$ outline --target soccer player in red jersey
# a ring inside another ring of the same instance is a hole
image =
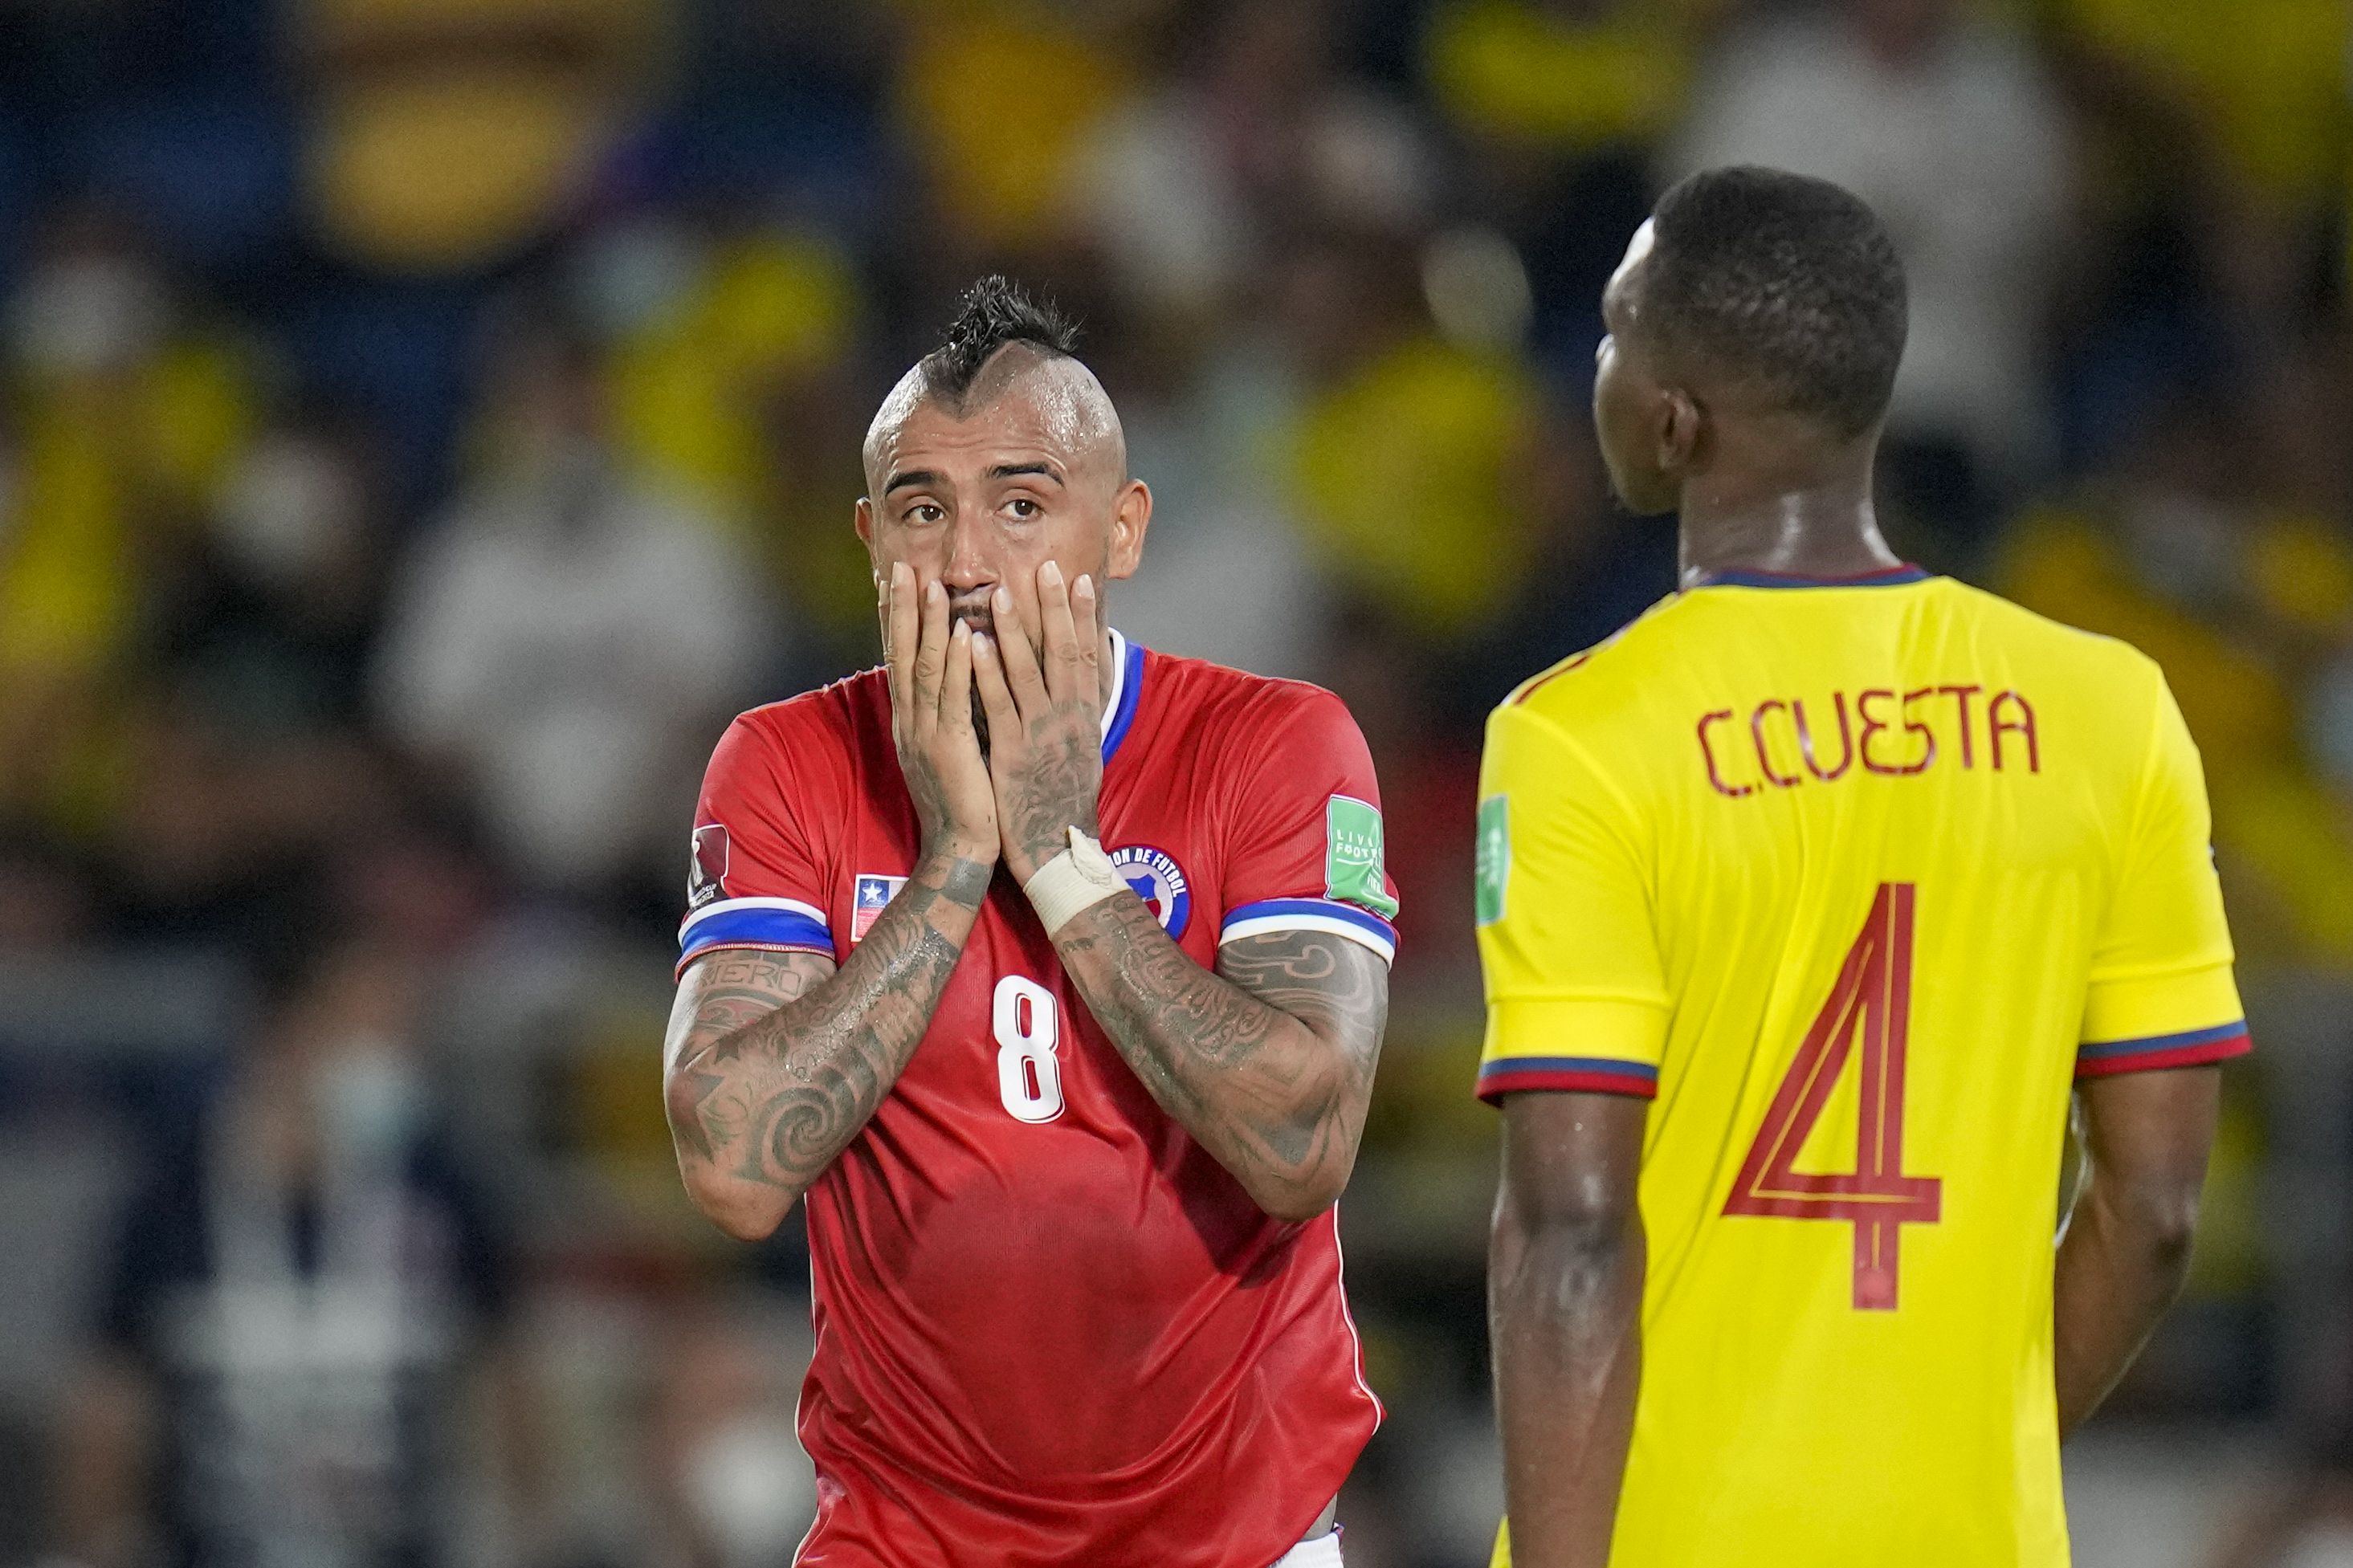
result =
[[[995,278],[974,288],[944,342],[902,380],[872,423],[857,521],[881,590],[885,667],[739,718],[718,745],[698,809],[679,991],[666,1045],[666,1098],[683,1178],[698,1206],[735,1237],[765,1237],[806,1194],[818,1343],[799,1410],[821,1505],[797,1561],[819,1568],[1086,1563],[1092,1568],[1261,1568],[1340,1562],[1332,1501],[1378,1419],[1344,1299],[1335,1205],[1355,1158],[1385,1017],[1395,898],[1383,868],[1377,792],[1363,739],[1329,692],[1144,650],[1107,626],[1104,584],[1135,570],[1151,514],[1150,492],[1128,475],[1118,416],[1058,317]]]

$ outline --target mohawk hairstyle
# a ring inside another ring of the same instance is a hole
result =
[[[1860,436],[1885,414],[1905,341],[1907,302],[1904,270],[1889,235],[1864,202],[1831,182],[1756,166],[1726,166],[1694,173],[1664,193],[1653,211],[1655,250],[1641,268],[1640,287],[1662,333],[1725,370],[1755,378],[1791,410],[1818,419],[1843,437]]]
[[[1002,348],[1016,342],[1029,345],[1049,358],[1074,357],[1079,328],[1050,301],[1035,300],[1018,286],[999,273],[977,279],[965,292],[942,342],[919,362],[927,391],[961,403],[986,364]]]

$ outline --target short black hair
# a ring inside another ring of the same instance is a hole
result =
[[[991,273],[967,288],[940,344],[919,362],[927,393],[958,402],[966,395],[984,366],[1003,348],[1015,342],[1029,345],[1049,358],[1074,357],[1080,330],[1049,300],[1036,300],[1004,275]]]
[[[1670,188],[1653,208],[1653,248],[1637,280],[1646,312],[1671,344],[1695,352],[1717,368],[1754,378],[1793,411],[1817,418],[1844,437],[1857,437],[1884,416],[1906,337],[1906,288],[1902,264],[1888,233],[1866,203],[1835,184],[1779,170],[1744,165],[1713,168],[1692,174]]]

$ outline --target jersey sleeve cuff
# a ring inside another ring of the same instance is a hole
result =
[[[2250,1053],[2253,1044],[2243,1019],[2200,1029],[2109,1041],[2085,1043],[2079,1047],[2075,1076],[2079,1079],[2134,1072],[2210,1065]]]
[[[1577,1057],[1512,1057],[1491,1059],[1481,1066],[1476,1089],[1478,1099],[1495,1105],[1510,1093],[1529,1090],[1564,1092],[1608,1093],[1646,1100],[1656,1098],[1658,1068],[1648,1064],[1602,1058]]]
[[[1239,906],[1227,913],[1219,936],[1219,945],[1240,938],[1289,931],[1315,931],[1345,937],[1368,948],[1387,961],[1394,961],[1398,940],[1395,927],[1387,920],[1356,905],[1335,900],[1302,898],[1262,900]]]
[[[715,901],[690,913],[681,927],[678,973],[702,953],[722,947],[749,948],[774,951],[808,951],[833,956],[836,951],[825,915],[815,905],[787,898],[742,898]]]

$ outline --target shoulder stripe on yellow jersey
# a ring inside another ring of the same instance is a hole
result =
[[[2250,1053],[2253,1043],[2243,1019],[2206,1028],[2158,1036],[2084,1044],[2079,1049],[2075,1077],[2082,1078],[2211,1064]]]
[[[1555,679],[1571,672],[1585,664],[1591,658],[1591,649],[1573,657],[1553,668],[1530,679],[1509,700],[1510,705],[1515,706],[1525,702],[1537,690]]]
[[[1610,1093],[1649,1100],[1656,1096],[1658,1068],[1651,1065],[1610,1058],[1564,1057],[1512,1057],[1489,1061],[1480,1070],[1476,1093],[1481,1099],[1493,1101],[1510,1092],[1527,1090]]]
[[[1694,585],[1698,587],[1732,586],[1760,588],[1890,586],[1927,581],[1934,574],[1909,563],[1869,572],[1842,576],[1816,576],[1761,570],[1736,570],[1709,574]]]

